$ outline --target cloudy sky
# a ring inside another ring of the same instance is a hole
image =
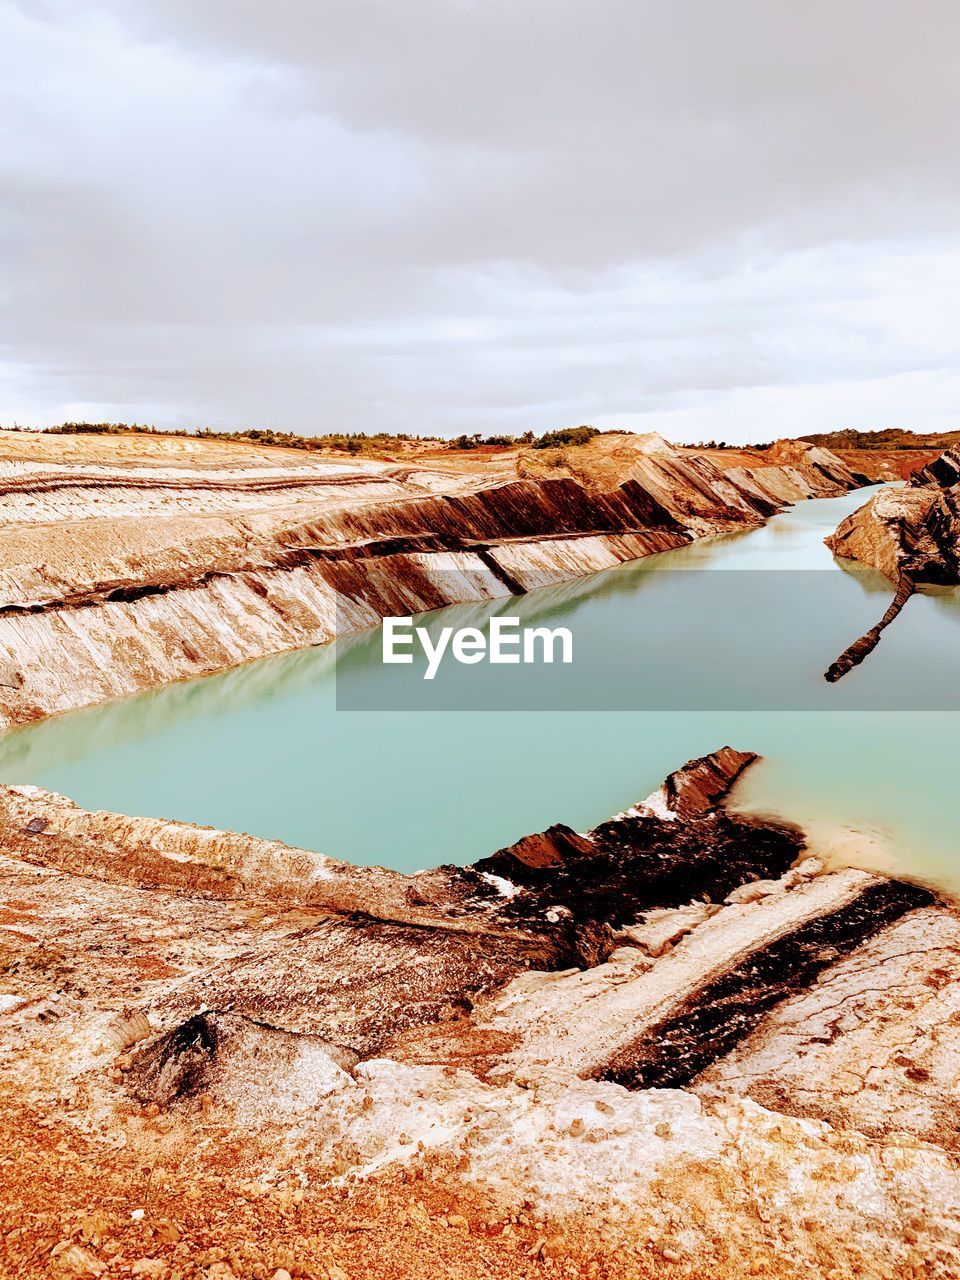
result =
[[[676,439],[756,439],[839,426],[960,427],[960,5],[948,0],[260,0],[0,0],[0,423],[45,424],[77,418],[312,431],[513,432],[580,423],[659,430]]]

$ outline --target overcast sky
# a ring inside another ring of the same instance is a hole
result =
[[[78,418],[310,431],[515,432],[581,423],[660,430],[674,439],[758,439],[843,426],[960,427],[960,4],[948,0],[280,0],[0,0],[0,423],[47,424]]]

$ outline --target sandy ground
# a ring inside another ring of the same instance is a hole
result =
[[[271,1185],[242,1178],[246,1158],[257,1155],[254,1145],[225,1132],[223,1144],[199,1163],[167,1168],[146,1154],[143,1143],[116,1151],[106,1165],[101,1148],[86,1144],[76,1131],[21,1106],[15,1097],[0,1096],[0,1275],[19,1280],[56,1276],[145,1276],[171,1280],[228,1280],[308,1277],[327,1280],[417,1280],[445,1276],[461,1280],[516,1280],[553,1275],[596,1280],[648,1280],[665,1275],[690,1276],[640,1239],[605,1240],[595,1226],[567,1219],[560,1230],[529,1212],[504,1216],[488,1198],[466,1189],[451,1170],[431,1160],[352,1187],[303,1189],[310,1167]],[[147,1116],[130,1118],[141,1133],[162,1122]],[[743,1274],[784,1276],[758,1262]]]

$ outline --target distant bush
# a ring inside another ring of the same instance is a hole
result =
[[[338,450],[351,454],[384,451],[415,438],[408,433],[377,433],[373,435],[358,433],[330,433],[314,436],[308,436],[267,428],[258,428],[239,431],[220,431],[209,428],[201,428],[191,431],[183,429],[163,429],[145,425],[116,423],[71,423],[47,428],[47,434],[98,434],[109,435],[142,434],[161,437],[193,437],[298,449],[307,451]],[[439,437],[415,437],[419,439],[440,442]]]
[[[856,450],[860,449],[902,451],[920,449],[945,449],[960,443],[960,431],[952,431],[928,433],[918,433],[902,428],[885,428],[873,431],[846,428],[832,432],[810,434],[799,438],[832,449]]]
[[[449,442],[449,448],[457,450],[472,450],[482,447],[508,447],[517,443],[513,436],[502,434],[482,437],[480,433],[475,433],[471,435],[462,434]]]
[[[479,433],[462,434],[450,440],[434,436],[414,436],[408,433],[379,432],[374,434],[335,432],[310,436],[269,428],[255,428],[233,431],[222,431],[205,427],[194,429],[165,429],[142,424],[68,422],[46,429],[48,434],[75,435],[116,435],[139,434],[159,437],[202,438],[313,451],[336,450],[352,455],[388,451],[412,440],[418,440],[459,451],[469,451],[484,447],[508,448],[522,445],[540,449],[583,445],[601,433],[596,427],[584,425],[548,432],[538,437],[529,430],[516,437],[506,434],[483,436]]]
[[[193,433],[181,429],[161,429],[151,426],[135,424],[109,423],[79,423],[70,422],[45,429],[47,434],[124,434],[133,433],[166,436],[176,436],[183,437]]]
[[[583,425],[564,429],[546,433],[533,441],[532,448],[537,449],[543,449],[555,447],[584,445],[600,434],[600,430],[592,426]]]

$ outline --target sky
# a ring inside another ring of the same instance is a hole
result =
[[[81,420],[322,432],[515,433],[579,424],[661,431],[671,439],[746,441],[844,427],[960,428],[960,8],[954,0],[347,0],[0,0],[0,424],[42,425]]]

